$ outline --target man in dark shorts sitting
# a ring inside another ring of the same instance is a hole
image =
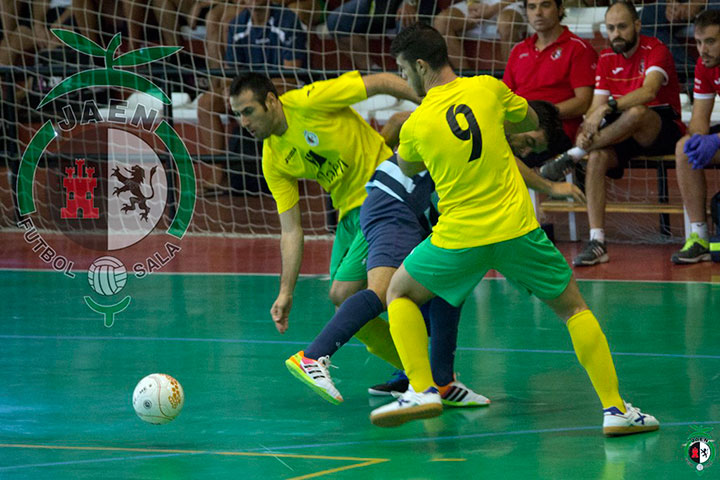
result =
[[[606,199],[605,176],[616,179],[621,178],[630,158],[640,155],[662,155],[675,153],[675,144],[686,131],[680,115],[679,85],[673,58],[668,48],[656,38],[639,35],[641,24],[635,7],[630,0],[619,0],[609,7],[605,16],[606,27],[611,48],[601,52],[596,71],[596,84],[592,104],[581,127],[576,142],[576,147],[544,165],[539,173],[550,180],[563,177],[563,172],[587,154],[588,158],[587,171],[585,180],[590,230],[590,240],[587,246],[573,261],[574,266],[588,266],[609,261],[605,243],[604,222]]]

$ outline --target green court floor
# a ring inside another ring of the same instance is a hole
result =
[[[0,271],[3,304],[0,319],[0,479],[179,479],[220,478],[452,479],[513,478],[581,479],[696,478],[697,474],[685,460],[683,445],[695,424],[714,427],[713,438],[720,438],[720,287],[708,284],[583,281],[579,285],[601,322],[611,344],[624,398],[661,419],[660,432],[610,440],[602,437],[600,406],[589,381],[576,359],[566,329],[544,306],[501,280],[485,280],[468,300],[463,315],[456,366],[462,381],[494,401],[487,409],[446,410],[442,417],[385,430],[369,424],[369,411],[387,400],[367,397],[366,387],[385,380],[392,370],[353,341],[334,356],[332,374],[346,402],[332,406],[297,382],[287,371],[282,361],[308,344],[334,310],[326,298],[328,280],[304,276],[299,282],[289,331],[279,336],[267,314],[279,280],[273,276],[209,275],[153,275],[142,280],[130,279],[123,293],[133,300],[110,329],[81,299],[90,292],[82,272],[73,281],[53,272]],[[186,401],[182,414],[169,425],[153,426],[138,420],[131,407],[131,392],[139,379],[152,372],[170,373],[184,386]],[[720,458],[702,476],[720,479]],[[93,294],[97,302],[112,303]]]

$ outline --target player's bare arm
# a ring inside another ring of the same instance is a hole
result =
[[[296,205],[279,215],[281,226],[281,275],[280,290],[277,298],[271,308],[271,316],[279,333],[283,333],[287,330],[289,314],[292,306],[294,289],[297,281],[302,260],[304,244],[304,234],[302,228],[299,204]]]
[[[586,199],[585,195],[579,187],[569,182],[553,182],[542,177],[520,160],[516,158],[516,162],[521,175],[527,187],[534,190],[551,196],[557,198],[571,198],[578,202],[586,203]]]
[[[383,127],[380,133],[385,140],[385,142],[391,149],[395,149],[398,145],[400,132],[402,126],[412,113],[410,110],[406,112],[398,112],[392,115]]]
[[[384,94],[391,95],[397,98],[402,99],[409,100],[415,103],[420,104],[422,100],[412,89],[405,80],[396,75],[388,73],[381,73],[363,76],[362,79],[365,85],[368,97],[380,94]]]

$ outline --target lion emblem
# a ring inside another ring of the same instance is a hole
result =
[[[148,215],[151,208],[147,205],[147,201],[153,198],[155,193],[152,180],[158,166],[153,166],[150,172],[149,182],[150,186],[150,195],[146,196],[142,190],[142,186],[145,182],[145,171],[141,165],[134,165],[131,169],[124,168],[131,176],[126,176],[121,173],[119,167],[114,168],[111,176],[116,178],[123,186],[114,188],[113,195],[118,196],[122,193],[126,192],[130,192],[129,203],[122,204],[121,212],[126,213],[130,211],[135,211],[137,206],[140,211],[140,218],[148,222]]]

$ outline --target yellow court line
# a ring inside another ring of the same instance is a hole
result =
[[[363,463],[344,466],[333,469],[330,469],[314,473],[296,477],[293,477],[287,480],[302,480],[322,476],[341,471],[364,467],[372,465],[389,461],[389,459],[374,459]]]
[[[170,449],[153,449],[141,448],[119,447],[102,447],[80,446],[46,445],[20,444],[0,444],[0,448],[16,448],[39,449],[66,450],[102,451],[117,451],[130,452],[153,453],[186,453],[191,454],[214,453],[209,451]]]
[[[367,461],[375,463],[379,461],[385,461],[390,459],[365,458],[351,457],[325,456],[321,455],[290,454],[274,453],[237,452],[229,451],[227,452],[215,451],[201,452],[202,453],[208,453],[220,455],[241,456],[264,456],[279,457],[292,458],[315,459],[341,460],[356,461]]]
[[[353,464],[291,478],[287,480],[301,480],[318,477],[341,471],[364,467],[389,461],[389,459],[375,458],[341,457],[336,456],[272,453],[262,453],[227,451],[212,451],[177,449],[139,448],[125,447],[103,447],[81,446],[46,445],[20,444],[0,444],[0,448],[15,448],[38,449],[61,450],[104,451],[136,452],[145,453],[171,453],[204,454],[231,456],[290,458],[315,459],[349,461],[356,461],[361,463]]]
[[[463,462],[467,460],[468,459],[462,458],[436,458],[429,461],[436,462]]]

